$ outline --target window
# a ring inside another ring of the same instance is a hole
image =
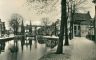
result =
[[[80,30],[80,26],[78,26],[78,30]]]
[[[76,30],[76,26],[74,26],[74,30]]]

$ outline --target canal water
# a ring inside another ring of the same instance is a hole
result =
[[[37,42],[33,40],[29,43],[27,42],[29,41],[25,41],[25,43],[21,42],[21,40],[16,41],[12,40],[1,44],[0,42],[0,60],[37,60],[41,57],[43,56],[50,51],[50,48],[46,47],[46,45],[44,44],[40,44]]]

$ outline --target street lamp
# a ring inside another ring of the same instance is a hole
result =
[[[95,4],[95,12],[94,23],[94,39],[96,42],[96,0],[91,1]]]

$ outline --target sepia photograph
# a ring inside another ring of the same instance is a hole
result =
[[[0,60],[96,60],[96,0],[0,0]]]

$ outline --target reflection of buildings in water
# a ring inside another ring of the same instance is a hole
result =
[[[45,45],[39,45],[37,41],[37,44],[38,48],[36,49],[34,49],[35,44],[34,46],[35,42],[35,41],[30,40],[28,47],[29,48],[26,48],[26,44],[25,43],[24,44],[25,40],[21,42],[21,41],[22,40],[19,40],[17,45],[19,49],[18,48],[18,52],[13,53],[8,49],[11,48],[14,44],[14,40],[7,42],[6,43],[6,47],[5,48],[6,52],[4,52],[2,56],[5,56],[3,57],[0,56],[1,57],[0,60],[2,60],[4,58],[6,60],[23,60],[30,59],[35,60],[39,59],[39,57],[43,56],[46,52],[47,48],[45,48]],[[23,52],[22,53],[21,47],[21,43],[22,43],[23,48]],[[32,43],[33,43],[33,44],[32,45]]]
[[[24,42],[25,44],[25,42],[21,40],[21,48],[23,52]]]
[[[19,53],[15,52],[17,53],[9,53],[11,52],[7,53],[7,60],[17,60],[17,54]]]
[[[18,46],[18,41],[14,40],[14,44],[13,45],[9,47],[10,52],[13,53],[17,53],[19,49]]]
[[[16,45],[12,46],[10,49],[9,47],[10,51],[10,52],[15,53],[19,52],[18,51],[18,46],[14,46]]]
[[[5,42],[0,42],[0,53],[3,52],[4,52],[5,48]]]
[[[21,48],[23,52],[23,48],[25,43],[25,37],[23,35],[20,41],[21,41]]]
[[[14,46],[17,46],[18,45],[18,41],[16,40],[14,40]]]
[[[32,44],[32,40],[21,40],[21,46],[22,52],[25,44],[26,45],[27,49],[29,45],[31,51]]]
[[[6,49],[7,54],[6,56],[7,58],[7,60],[17,60],[17,57],[19,49],[18,41],[17,41],[11,40],[13,41],[8,42],[7,41],[8,45],[6,43],[7,47],[7,51]]]
[[[32,40],[29,40],[30,50],[31,51],[32,44]]]
[[[37,48],[37,40],[35,40],[35,48]]]

